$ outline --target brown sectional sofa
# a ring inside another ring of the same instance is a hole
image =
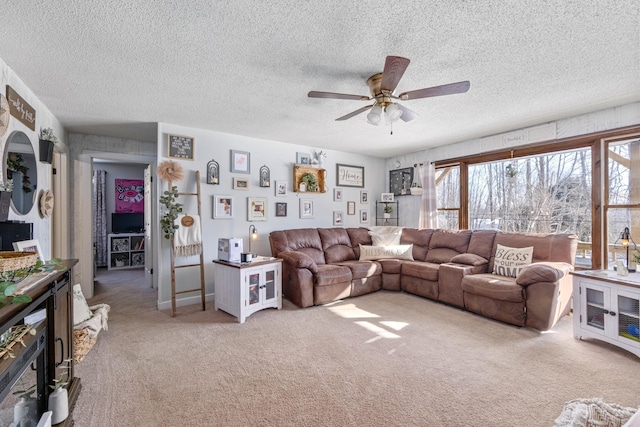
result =
[[[321,304],[344,298],[357,296],[383,289],[407,292],[462,308],[484,316],[519,326],[525,326],[544,331],[552,328],[558,320],[569,312],[571,303],[572,283],[569,273],[573,268],[577,245],[577,236],[566,234],[507,233],[493,230],[454,230],[401,228],[400,245],[412,245],[412,259],[374,259],[360,260],[360,245],[373,245],[368,228],[305,228],[270,232],[270,243],[273,256],[283,259],[283,295],[301,308]],[[533,247],[533,263],[523,268],[516,278],[492,274],[497,244],[514,248]]]

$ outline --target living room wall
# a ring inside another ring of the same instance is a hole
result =
[[[179,162],[185,170],[186,178],[176,184],[181,192],[195,192],[195,171],[200,170],[202,210],[202,233],[204,240],[205,273],[207,294],[213,294],[213,259],[217,258],[217,238],[242,237],[245,251],[249,251],[249,225],[255,225],[260,236],[252,244],[252,251],[260,255],[270,256],[268,234],[274,230],[314,227],[333,227],[333,211],[343,211],[344,227],[355,227],[373,225],[373,215],[369,214],[370,224],[360,224],[359,211],[367,208],[371,214],[375,209],[375,201],[383,190],[387,172],[384,159],[337,151],[327,151],[326,164],[326,193],[297,193],[293,191],[293,169],[298,151],[313,155],[314,149],[306,146],[295,145],[161,123],[158,127],[158,165],[167,159],[168,134],[194,137],[194,160],[169,159]],[[170,265],[168,241],[162,238],[156,239],[159,270],[159,308],[168,308],[170,303]],[[336,185],[336,163],[365,167],[365,188],[342,187],[342,201],[334,201],[334,189]],[[247,201],[248,197],[263,197],[267,199],[267,221],[247,221]],[[233,197],[233,217],[229,219],[212,219],[214,195]],[[231,149],[250,152],[250,174],[230,173]],[[220,185],[211,185],[206,183],[207,162],[213,159],[220,164]],[[300,219],[299,206],[301,198],[314,200],[315,218]],[[199,281],[198,272],[187,272],[183,269],[178,271],[177,283],[184,283],[191,287]],[[259,187],[259,168],[264,165],[270,168],[271,187]],[[184,204],[184,213],[197,214],[196,197],[181,197],[178,201]],[[287,182],[288,189],[286,197],[275,197],[275,180]],[[249,179],[249,190],[233,190],[233,177]],[[287,217],[275,217],[275,202],[287,203]],[[156,189],[160,196],[168,187],[168,183],[157,178]],[[356,215],[347,215],[347,201],[356,201]],[[369,191],[369,202],[365,204],[360,203],[360,190]],[[198,302],[198,298],[185,298],[181,304]],[[179,261],[188,263],[199,260],[184,258]],[[161,236],[159,225],[154,234]],[[158,203],[158,214],[163,213]]]
[[[10,117],[8,129],[0,138],[0,153],[4,153],[5,147],[8,139],[15,131],[25,132],[30,141],[37,159],[39,159],[39,134],[41,128],[52,128],[60,142],[55,149],[59,151],[65,151],[67,138],[64,129],[58,120],[10,67],[0,58],[0,93],[6,96],[6,86],[11,86],[36,112],[33,131],[14,116]],[[43,254],[46,259],[52,258],[52,217],[42,218],[39,212],[37,198],[42,190],[52,189],[53,183],[52,168],[50,164],[37,161],[37,187],[34,192],[36,199],[33,208],[25,215],[19,215],[12,208],[9,214],[9,220],[33,223],[33,238],[39,241]],[[5,169],[4,164],[0,171],[3,183],[5,179]],[[54,203],[65,204],[65,200],[56,199]],[[56,254],[57,257],[63,254]]]

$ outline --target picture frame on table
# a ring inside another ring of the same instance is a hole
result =
[[[230,162],[231,160],[230,169],[231,173],[239,173],[250,174],[250,153],[246,151],[230,150],[231,154]]]
[[[287,215],[287,203],[283,202],[276,202],[275,205],[275,216],[278,217],[286,217]]]
[[[233,199],[231,196],[219,195],[215,195],[213,203],[213,219],[229,219],[233,218]]]
[[[267,198],[261,197],[247,197],[247,221],[267,221],[268,217]]]
[[[246,178],[242,178],[234,177],[233,180],[233,189],[236,190],[249,190],[249,180]]]
[[[381,193],[381,202],[393,202],[394,200],[394,193]]]
[[[305,219],[314,218],[315,215],[314,202],[312,199],[300,199],[300,212],[299,214],[301,219]]]
[[[297,152],[296,155],[296,163],[302,165],[310,165],[311,163],[311,156],[309,153]]]
[[[34,239],[32,240],[28,240],[13,242],[14,251],[19,252],[33,252],[37,253],[40,261],[45,262],[42,250],[38,240]]]
[[[286,197],[287,193],[287,188],[288,186],[287,181],[281,180],[276,180],[275,183],[275,196],[278,197]]]
[[[356,213],[356,202],[354,201],[348,201],[347,204],[347,215],[355,215]]]

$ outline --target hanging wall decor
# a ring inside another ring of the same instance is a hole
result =
[[[265,165],[263,165],[260,169],[260,187],[270,187],[270,169]]]
[[[219,163],[212,159],[212,160],[207,163],[207,184],[219,185]]]

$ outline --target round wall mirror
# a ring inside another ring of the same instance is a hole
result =
[[[14,131],[8,138],[5,146],[4,159],[4,163],[6,167],[5,179],[13,179],[12,205],[17,214],[24,215],[29,213],[33,206],[36,198],[37,190],[37,164],[33,147],[30,140],[26,134],[20,131]]]

